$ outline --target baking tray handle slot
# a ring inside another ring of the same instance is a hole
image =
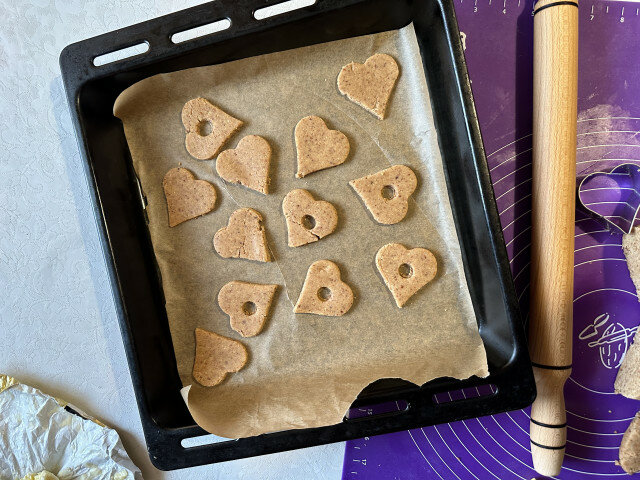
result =
[[[142,55],[148,52],[150,47],[149,42],[145,40],[125,47],[95,56],[92,60],[92,64],[96,67],[99,67],[116,62],[122,61],[130,58]]]
[[[279,15],[310,6],[316,3],[316,0],[289,0],[258,9],[253,12],[253,17],[257,20],[261,20],[278,15]]]

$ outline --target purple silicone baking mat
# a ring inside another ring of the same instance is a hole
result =
[[[568,436],[564,466],[558,478],[571,480],[622,477],[626,475],[615,463],[623,432],[640,406],[640,402],[626,399],[612,392],[617,369],[640,320],[640,307],[621,247],[621,231],[591,216],[582,207],[577,208],[575,235],[574,352],[572,375],[566,385]],[[523,313],[528,311],[530,244],[532,50],[532,2],[522,0],[455,0],[477,109],[517,293]],[[595,1],[580,4],[577,184],[594,172],[609,172],[623,164],[640,164],[640,2]],[[477,479],[541,479],[532,468],[529,443],[529,409],[487,417],[347,442],[344,463],[343,480]],[[592,188],[586,187],[591,210],[601,211],[604,205],[613,204],[607,215],[619,214],[632,222],[636,209],[624,207],[628,183],[615,181],[614,175],[594,181]],[[450,398],[482,394],[482,389],[449,393]],[[376,412],[362,409],[361,416]]]

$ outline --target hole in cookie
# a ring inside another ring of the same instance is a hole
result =
[[[211,134],[213,128],[212,123],[208,120],[201,120],[197,125],[196,129],[197,133],[201,136],[207,136]]]
[[[409,278],[414,275],[413,274],[413,269],[410,264],[404,263],[399,266],[398,271],[399,275],[404,278]]]
[[[381,193],[382,197],[385,199],[389,200],[393,199],[396,195],[396,191],[394,187],[390,185],[387,185],[382,188]]]
[[[302,224],[305,229],[309,230],[313,229],[316,225],[316,222],[314,217],[309,215],[304,215],[302,219]]]
[[[243,313],[248,316],[249,316],[253,315],[256,311],[257,307],[256,307],[255,303],[248,301],[249,302],[245,302],[242,306]]]
[[[331,298],[332,294],[331,290],[326,287],[322,287],[318,290],[317,294],[318,298],[322,301],[327,301]]]

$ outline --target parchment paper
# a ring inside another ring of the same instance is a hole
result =
[[[148,202],[149,228],[162,280],[179,373],[185,386],[191,384],[187,404],[196,422],[212,434],[234,438],[293,428],[315,427],[340,422],[358,393],[371,382],[384,377],[398,377],[420,384],[441,376],[463,378],[488,375],[486,356],[472,309],[446,189],[428,91],[413,26],[401,30],[343,40],[211,66],[158,75],[139,82],[123,92],[114,105],[115,115],[122,119],[135,168]],[[214,161],[197,161],[189,156],[184,146],[185,133],[179,116],[185,102],[200,95],[246,123],[225,146],[233,149],[242,137],[251,134],[263,135],[273,146],[271,193],[267,197],[235,185],[227,185],[216,175]],[[265,331],[255,337],[241,340],[251,353],[247,366],[218,386],[205,389],[190,376],[194,358],[194,327],[200,327],[240,340],[216,302],[219,289],[230,280],[280,284]],[[383,122],[339,94],[335,82],[341,67],[352,61],[363,62],[374,52],[390,53],[398,62],[401,72],[386,118]],[[347,181],[399,163],[409,165],[420,179],[406,218],[398,224],[384,227],[375,223]],[[373,264],[377,249],[390,242],[431,249],[438,259],[438,276],[399,310]],[[303,116],[317,114],[349,137],[351,152],[345,164],[297,179],[293,128]],[[310,264],[319,259],[335,260],[357,297],[353,307],[343,318],[291,313]],[[318,198],[332,202],[340,213],[337,231],[316,243],[289,249],[285,220],[280,208],[283,197],[294,188],[306,188]],[[264,264],[240,259],[223,259],[214,252],[212,238],[236,208],[252,206],[264,215],[269,245],[276,262]],[[167,170],[180,164],[217,187],[220,202],[213,212],[169,229],[162,179]]]

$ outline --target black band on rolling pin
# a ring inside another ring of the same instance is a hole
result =
[[[567,444],[560,446],[548,446],[540,444],[532,440],[530,440],[530,443],[538,447],[551,450],[560,450],[565,449],[566,445]]]
[[[578,7],[577,3],[573,1],[563,0],[564,1],[559,1],[550,3],[543,6],[538,9],[534,9],[534,15],[543,10],[550,7],[562,5],[572,5],[576,7]]]
[[[534,362],[531,362],[532,366],[537,368],[553,370],[564,370],[571,369],[573,365],[557,366],[539,364]]]
[[[560,424],[548,424],[541,422],[534,420],[536,419],[530,418],[531,422],[539,426],[547,428],[563,428],[567,426],[567,424],[566,423]]]

